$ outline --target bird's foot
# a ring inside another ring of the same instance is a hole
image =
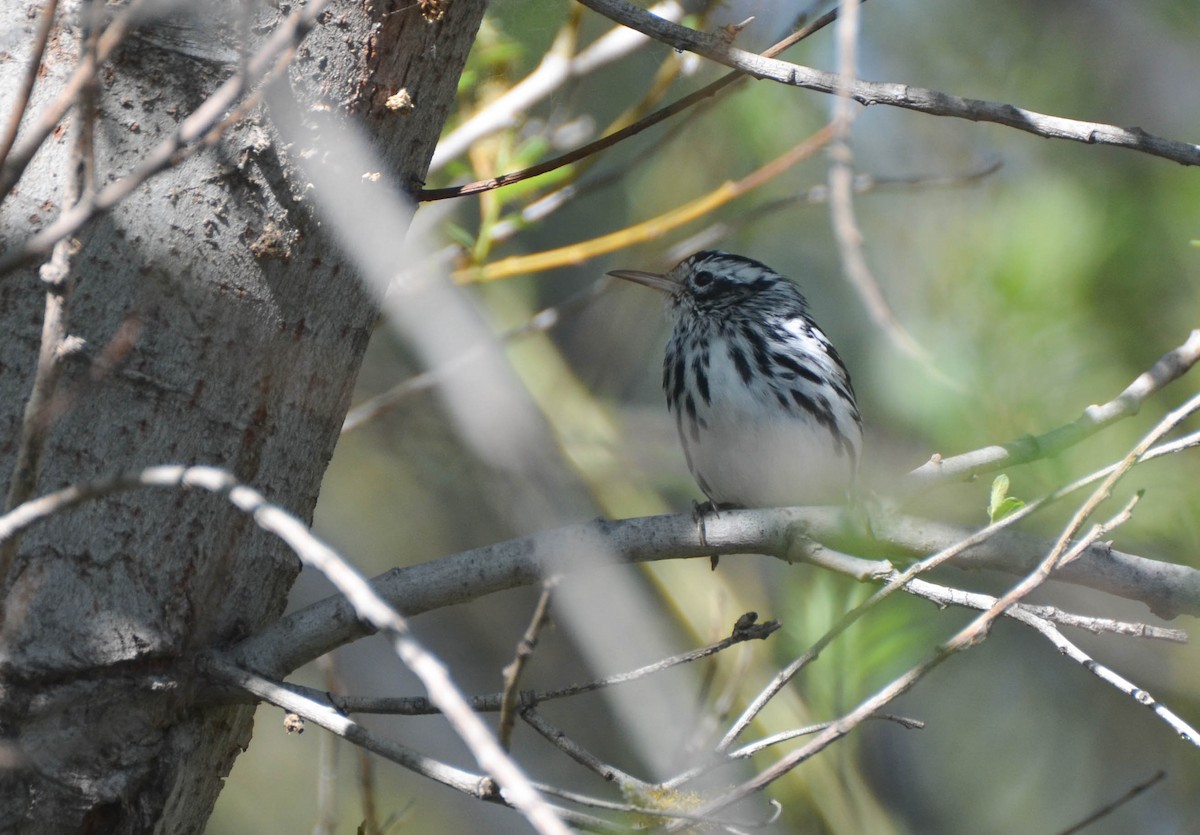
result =
[[[697,525],[698,536],[701,545],[707,547],[708,543],[705,525],[705,519],[709,517],[719,518],[721,510],[731,510],[740,509],[739,505],[728,503],[719,504],[711,500],[703,502],[693,502],[693,519]],[[711,570],[715,570],[719,561],[719,555],[710,555]]]

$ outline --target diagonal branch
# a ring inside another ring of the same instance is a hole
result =
[[[222,470],[213,467],[165,465],[83,486],[70,487],[27,502],[0,517],[0,546],[35,523],[89,499],[121,491],[147,487],[192,488],[223,496],[264,530],[279,538],[306,564],[322,572],[351,608],[352,616],[368,630],[384,632],[396,655],[418,676],[430,696],[483,769],[493,776],[506,792],[506,800],[523,813],[538,832],[565,834],[568,830],[513,760],[506,754],[455,685],[444,665],[412,635],[404,618],[380,596],[363,575],[326,544],[320,541],[300,519],[278,506],[269,503],[261,493],[241,483]]]
[[[577,27],[573,19],[561,31],[537,67],[527,76],[480,109],[440,139],[430,162],[426,177],[441,170],[450,161],[463,155],[473,143],[504,129],[516,127],[521,117],[532,107],[558,90],[568,81],[580,78],[628,55],[651,41],[625,27],[615,27],[578,52],[574,52]],[[668,0],[653,6],[653,13],[665,19],[678,20],[683,14],[683,9],[676,0]]]
[[[479,267],[464,268],[454,273],[455,280],[463,283],[493,281],[578,263],[646,241],[656,240],[669,231],[694,220],[772,181],[789,168],[810,157],[826,144],[832,134],[832,127],[827,125],[777,157],[736,181],[728,181],[702,196],[650,219],[611,233],[554,249],[526,255],[511,256]]]
[[[791,752],[771,766],[721,797],[702,806],[698,811],[705,814],[716,812],[763,789],[781,776],[848,734],[869,716],[909,690],[930,672],[954,655],[975,646],[986,638],[992,624],[1049,577],[1054,568],[1067,565],[1091,545],[1127,519],[1138,495],[1110,520],[1093,526],[1080,543],[1072,540],[1095,509],[1111,493],[1111,489],[1153,446],[1157,441],[1200,407],[1200,394],[1162,419],[1122,460],[1079,508],[1055,544],[1037,566],[970,623],[938,647],[922,661],[867,699],[804,746]],[[1156,714],[1179,732],[1184,740],[1200,747],[1200,735],[1146,693],[1108,670],[1102,678],[1155,710]],[[1084,656],[1080,663],[1096,665]]]
[[[630,27],[676,49],[693,52],[754,77],[830,94],[844,88],[853,99],[865,106],[882,104],[933,115],[1000,124],[1043,137],[1131,149],[1187,165],[1200,165],[1200,145],[1158,137],[1137,127],[1123,128],[1111,125],[1047,115],[1005,103],[966,98],[903,84],[857,80],[846,84],[838,75],[759,55],[733,47],[725,37],[700,32],[659,18],[625,0],[578,0],[583,4],[614,21]]]
[[[550,172],[579,161],[615,145],[707,99],[714,97],[727,87],[746,78],[742,73],[732,72],[621,129],[553,158],[521,170],[459,186],[436,189],[420,189],[415,196],[418,202],[434,201],[470,195],[506,186]],[[772,57],[823,28],[836,19],[837,14],[835,10],[826,14],[764,51],[763,56]]]
[[[549,609],[552,592],[558,580],[550,577],[544,584],[531,621],[516,649],[513,660],[502,669],[504,683],[498,727],[498,736],[501,746],[506,750],[510,750],[512,734],[520,700],[520,680],[525,667],[535,651],[540,633],[549,619]]]
[[[945,459],[937,456],[906,475],[900,486],[900,492],[905,496],[944,484],[968,479],[1006,467],[1056,455],[1117,421],[1137,414],[1145,401],[1160,390],[1181,377],[1200,360],[1200,329],[1192,331],[1184,343],[1163,355],[1152,367],[1132,381],[1121,394],[1105,404],[1088,406],[1075,421],[1038,436],[1027,436],[1002,445],[991,446]]]
[[[25,76],[15,99],[12,103],[12,109],[0,135],[0,171],[4,170],[6,161],[15,141],[33,89],[35,85],[58,5],[57,0],[48,0],[42,9]]]
[[[752,640],[764,640],[780,628],[780,622],[773,620],[758,624],[753,613],[746,613],[739,618],[730,636],[705,646],[659,660],[630,671],[614,674],[581,684],[576,684],[545,691],[520,691],[518,700],[521,707],[530,707],[548,701],[572,697],[639,680],[677,666],[706,658],[731,647]],[[411,697],[334,696],[329,697],[342,713],[376,713],[413,716],[437,714],[441,711],[426,697]],[[506,693],[494,693],[474,697],[470,702],[476,712],[493,712],[501,709]]]
[[[465,771],[426,756],[415,750],[379,735],[343,715],[326,696],[289,684],[275,682],[241,668],[224,656],[215,655],[204,660],[205,670],[213,679],[251,694],[258,699],[295,714],[366,750],[422,776],[480,800],[509,805],[509,801],[491,790],[490,779],[484,775]],[[555,813],[578,828],[587,831],[614,832],[615,828],[602,819],[554,806]]]
[[[8,196],[39,149],[68,111],[74,105],[81,90],[96,79],[98,70],[125,37],[132,22],[143,12],[149,0],[135,0],[116,15],[96,41],[96,49],[85,55],[63,89],[26,131],[21,143],[6,150],[0,163],[0,201]],[[19,118],[19,110],[13,118]]]

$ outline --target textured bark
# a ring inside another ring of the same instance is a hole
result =
[[[321,232],[262,111],[229,131],[218,145],[159,175],[80,233],[66,327],[77,349],[62,361],[54,396],[67,406],[49,426],[35,492],[161,462],[220,465],[303,518],[310,517],[377,311],[350,263]],[[233,759],[249,742],[252,709],[194,704],[194,659],[208,648],[229,644],[279,617],[299,566],[293,556],[216,496],[145,490],[86,505],[26,534],[4,580],[0,642],[0,756],[19,765],[0,776],[0,830],[190,833],[202,829]],[[443,3],[444,17],[428,20],[429,3],[335,3],[300,48],[289,77],[300,102],[365,123],[399,184],[417,182],[425,171],[484,7],[478,0]],[[102,185],[130,170],[237,67],[238,16],[248,4],[207,5],[188,19],[173,9],[170,27],[147,23],[102,69],[96,125],[96,176]],[[23,413],[38,361],[45,293],[35,267],[0,277],[0,483],[8,485],[19,450]],[[51,138],[0,209],[0,252],[17,245],[62,211],[74,112]],[[30,110],[35,115],[55,96],[79,58],[81,8],[77,3],[62,3]],[[36,22],[25,0],[0,0],[0,17],[11,29],[0,49],[0,91],[12,91],[25,67]],[[266,33],[279,14],[264,3],[244,31]],[[406,87],[417,105],[410,112],[388,110],[386,98]],[[0,114],[7,115],[11,92],[0,92]],[[102,374],[105,357],[119,360]]]

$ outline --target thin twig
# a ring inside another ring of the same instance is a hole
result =
[[[1015,609],[1013,618],[1032,627],[1049,640],[1061,654],[1071,659],[1102,681],[1126,695],[1140,706],[1148,708],[1179,737],[1196,747],[1200,747],[1200,733],[1149,693],[1106,666],[1097,662],[1071,642],[1052,624],[1035,616],[1027,610]]]
[[[788,85],[830,94],[845,86],[853,100],[865,106],[882,104],[934,115],[995,123],[1044,137],[1125,148],[1171,160],[1186,165],[1200,165],[1200,145],[1158,137],[1136,127],[1126,128],[1047,115],[1003,103],[964,98],[945,93],[902,84],[857,80],[847,85],[834,74],[740,50],[718,35],[706,34],[658,18],[624,0],[579,0],[585,5],[601,14],[677,49],[693,52],[758,79],[768,79]]]
[[[653,41],[625,27],[615,26],[579,52],[574,52],[578,20],[572,19],[566,23],[537,67],[521,80],[440,139],[430,162],[427,176],[435,174],[450,161],[462,155],[475,142],[498,131],[516,126],[521,115],[570,80],[581,78],[613,62],[624,58],[636,50]],[[674,0],[653,5],[651,11],[664,19],[677,20],[683,16],[683,8]]]
[[[838,85],[833,102],[832,123],[836,131],[830,145],[831,164],[828,175],[830,216],[844,277],[873,321],[895,346],[929,372],[933,378],[956,389],[960,387],[935,365],[932,357],[896,318],[867,262],[863,247],[863,236],[857,220],[853,202],[854,183],[853,156],[849,143],[857,109],[849,94],[857,76],[857,45],[859,29],[859,0],[841,0],[839,18],[835,29],[839,70]]]
[[[653,785],[633,776],[612,765],[604,762],[581,745],[573,740],[563,731],[551,723],[533,707],[525,707],[520,712],[521,718],[548,741],[569,757],[593,772],[606,781],[615,783],[625,792],[647,792]]]
[[[977,644],[984,639],[992,623],[1043,581],[1060,561],[1067,561],[1126,519],[1135,498],[1108,522],[1094,526],[1080,542],[1071,540],[1098,504],[1109,495],[1112,487],[1142,456],[1157,440],[1200,407],[1200,396],[1196,396],[1159,422],[1087,499],[1066,527],[1056,544],[1038,566],[990,607],[948,640],[937,647],[931,655],[837,721],[806,745],[790,753],[749,780],[698,810],[705,814],[717,811],[758,791],[847,734],[870,715],[910,689],[926,675],[950,657]],[[1200,738],[1193,733],[1183,735],[1189,741],[1200,746]]]
[[[549,617],[549,606],[553,589],[558,582],[554,577],[544,583],[529,624],[516,649],[513,660],[503,668],[504,689],[502,693],[498,733],[499,742],[505,750],[509,750],[518,706],[520,680],[526,664],[536,648],[538,637]]]
[[[712,825],[757,827],[765,824],[756,822],[733,822],[721,821],[711,816],[669,808],[674,790],[664,795],[662,784],[647,783],[601,760],[532,708],[527,708],[521,711],[522,718],[549,742],[565,754],[606,781],[617,784],[624,795],[645,798],[653,798],[663,805],[659,808],[648,807],[643,803],[619,806],[618,810],[638,814],[648,814],[664,818]]]
[[[300,716],[306,721],[319,726],[366,750],[422,776],[479,800],[512,806],[511,800],[491,790],[491,779],[481,774],[466,771],[435,760],[392,740],[381,737],[341,714],[329,701],[296,690],[290,685],[273,681],[237,666],[225,656],[214,654],[204,661],[203,668],[215,680],[245,691],[257,698]],[[585,830],[609,832],[613,829],[607,821],[559,807],[551,807],[561,819]]]
[[[1094,634],[1110,634],[1187,644],[1189,635],[1183,630],[1082,615],[1064,611],[1056,607],[1019,603],[1013,607],[1043,620],[1062,625],[1083,629]],[[903,576],[887,561],[869,560],[842,553],[830,548],[818,546],[806,548],[802,561],[854,578],[862,582],[892,582]],[[953,605],[985,610],[994,603],[994,598],[927,582],[916,578],[904,581],[903,591],[929,600],[940,607]],[[984,600],[991,601],[981,606]]]
[[[828,141],[833,130],[827,125],[786,152],[737,181],[728,181],[701,197],[647,220],[618,231],[566,246],[528,255],[510,257],[481,266],[465,268],[454,273],[455,280],[462,282],[492,281],[578,263],[643,242],[656,240],[668,232],[742,196],[771,181],[788,168],[810,157]]]
[[[334,734],[324,734],[320,736],[317,760],[316,819],[314,826],[314,835],[335,835],[337,828],[337,774],[338,736]],[[316,665],[323,677],[325,685],[330,693],[343,691],[334,663],[335,653],[330,653],[317,660]],[[374,821],[372,817],[365,820],[364,830],[370,830]],[[374,832],[365,832],[364,835],[378,835]],[[365,750],[361,754],[368,756]]]
[[[308,693],[298,693],[289,685],[273,681],[238,666],[223,656],[213,655],[204,664],[204,670],[215,680],[248,692],[256,698],[301,716],[305,721],[319,726],[420,775],[476,798],[489,799],[483,785],[486,779],[483,775],[466,771],[431,759],[406,746],[381,737],[341,714],[333,705]]]
[[[12,149],[0,167],[0,201],[7,197],[38,150],[73,105],[80,90],[95,79],[99,68],[126,36],[130,25],[142,12],[150,0],[134,0],[115,17],[99,37],[94,54],[82,62],[68,80],[61,91],[25,132],[24,140]]]
[[[46,292],[41,338],[33,383],[24,410],[16,457],[5,501],[5,511],[11,510],[33,496],[36,491],[46,440],[57,416],[57,391],[63,368],[72,353],[69,341],[69,308],[76,282],[73,257],[79,249],[76,242],[63,239],[54,244],[49,262],[42,265],[39,274]],[[66,160],[64,206],[68,210],[94,194],[94,124],[96,104],[96,78],[92,77],[79,89],[80,113],[73,130],[73,141]],[[81,65],[95,60],[98,35],[96,27],[88,24],[81,50]],[[20,543],[19,537],[13,537],[0,548],[0,578],[6,577]]]
[[[799,204],[819,204],[828,202],[830,190],[827,182],[799,192],[776,198],[738,213],[736,217],[715,221],[708,227],[671,246],[664,259],[670,265],[697,251],[714,247],[717,242],[741,229],[751,228],[768,215]],[[873,175],[860,173],[854,176],[852,186],[855,196],[894,189],[952,188],[969,184],[989,176],[1001,168],[1003,162],[997,158],[963,174],[918,175],[902,177]]]
[[[0,171],[4,171],[6,161],[15,141],[33,89],[35,85],[57,8],[58,0],[47,0],[42,8],[40,17],[25,75],[18,90],[9,118],[0,137]]]
[[[803,653],[778,672],[742,712],[714,748],[714,753],[720,755],[725,754],[771,700],[803,669],[815,660],[824,649],[868,610],[867,605],[863,604],[846,613],[829,629]]]
[[[780,732],[747,744],[739,748],[714,758],[708,763],[693,767],[684,772],[661,783],[661,788],[676,789],[712,771],[752,757],[773,746],[804,736],[809,736],[828,728],[831,722],[821,722],[801,728]],[[877,714],[868,719],[894,722],[909,730],[926,728],[925,722],[907,717],[890,714]]]
[[[591,156],[643,131],[666,119],[716,95],[725,88],[746,78],[741,72],[733,72],[615,132],[559,156],[522,170],[460,186],[440,189],[422,189],[415,194],[418,203],[459,197],[495,189],[548,173]],[[773,56],[823,28],[836,19],[836,10],[829,13],[763,52],[763,56]]]
[[[964,480],[1037,459],[1052,457],[1121,419],[1136,415],[1146,400],[1172,382],[1180,378],[1200,360],[1200,329],[1192,331],[1185,342],[1162,356],[1152,367],[1137,377],[1119,395],[1103,405],[1090,406],[1074,421],[1038,436],[1026,436],[1002,445],[991,446],[948,458],[937,456],[909,473],[901,482],[900,491],[905,496],[951,482]]]
[[[1160,770],[1147,780],[1135,786],[1121,797],[1091,814],[1082,820],[1062,831],[1059,835],[1073,835],[1083,830],[1092,824],[1111,814],[1121,806],[1134,799],[1155,785],[1166,777],[1166,771]]]
[[[728,637],[693,650],[659,660],[634,670],[616,674],[588,682],[545,691],[522,691],[519,698],[521,705],[535,706],[543,702],[575,696],[639,680],[677,666],[706,658],[738,644],[753,640],[764,640],[780,628],[778,621],[771,620],[763,623],[747,623],[738,628]],[[346,697],[333,697],[334,704],[345,713],[380,713],[410,715],[426,715],[440,712],[438,708],[427,699],[420,697]],[[476,712],[493,712],[500,709],[504,693],[475,696],[470,703]]]

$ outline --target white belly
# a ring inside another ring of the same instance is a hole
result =
[[[747,507],[771,507],[840,502],[857,474],[857,450],[861,447],[861,429],[849,418],[839,423],[839,433],[833,433],[814,416],[808,415],[790,403],[781,405],[774,391],[756,376],[747,386],[722,346],[716,345],[710,353],[709,380],[710,404],[698,403],[696,432],[687,415],[677,415],[679,431],[692,472],[710,499],[717,504],[732,504]],[[811,397],[829,399],[834,395],[829,389],[801,380],[793,382]],[[850,439],[850,449],[841,436]]]

